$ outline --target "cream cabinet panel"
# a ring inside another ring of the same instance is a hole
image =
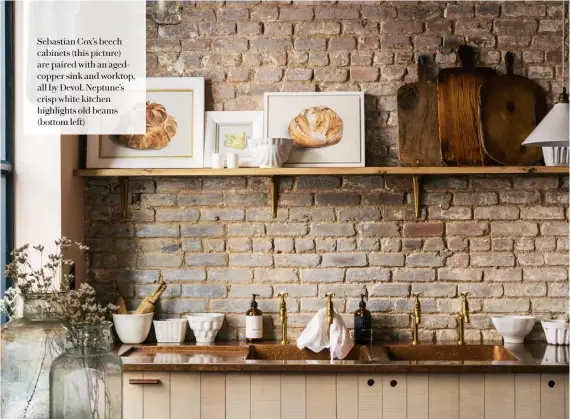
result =
[[[564,379],[565,387],[565,402],[566,418],[570,417],[569,399],[570,385],[570,375],[565,375]]]
[[[460,419],[479,419],[485,417],[485,378],[484,374],[461,374],[459,377],[459,397]]]
[[[251,413],[250,405],[251,395],[251,389],[250,374],[246,373],[226,373],[226,419],[250,419]]]
[[[171,398],[170,419],[200,419],[201,415],[201,378],[200,373],[196,372],[184,373],[186,372],[172,372],[170,378]]]
[[[159,384],[146,384],[142,385],[143,391],[143,414],[144,419],[166,418],[170,418],[170,373],[160,372],[144,372],[144,379],[155,379],[159,380]]]
[[[340,419],[345,418],[358,418],[358,374],[337,374],[336,399],[336,417]]]
[[[225,417],[225,373],[201,373],[200,390],[200,399],[201,419],[217,419]]]
[[[383,397],[382,393],[383,389],[382,376],[381,374],[359,374],[358,379],[358,388],[359,398],[358,407],[359,419],[382,419],[383,401]]]
[[[542,374],[540,386],[541,390],[541,417],[547,419],[566,419],[568,418],[565,406],[565,393],[566,389],[565,382],[566,374]]]
[[[515,399],[514,374],[485,374],[485,417],[488,418],[515,419]]]
[[[382,389],[383,395],[383,419],[406,419],[407,415],[407,382],[405,374],[384,374],[382,379],[383,383]]]
[[[429,419],[459,419],[459,374],[430,374],[429,379]]]
[[[281,419],[304,419],[306,412],[306,379],[305,374],[283,373],[281,376]]]
[[[143,372],[123,372],[123,397],[122,416],[126,419],[143,419],[143,385],[129,384],[129,380],[134,379],[138,380],[143,379]]]
[[[332,419],[336,418],[336,404],[337,400],[336,387],[336,374],[307,374],[306,379],[307,419]]]
[[[428,419],[428,413],[429,381],[428,374],[407,374],[407,417],[410,419]]]
[[[266,374],[260,373],[251,374],[251,419],[279,419],[281,407],[280,395],[281,391],[281,374],[276,374],[270,373]]]
[[[541,419],[540,406],[541,405],[540,400],[541,395],[540,390],[540,374],[515,374],[515,415],[516,419]]]

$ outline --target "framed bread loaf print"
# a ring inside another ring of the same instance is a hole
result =
[[[289,167],[338,167],[365,166],[364,96],[363,92],[304,92],[280,93],[265,93],[265,137],[272,138],[292,138],[294,146],[285,165]]]
[[[87,140],[87,168],[203,168],[204,144],[204,78],[146,78],[146,133],[137,134],[129,133],[128,129],[113,135],[90,135]]]

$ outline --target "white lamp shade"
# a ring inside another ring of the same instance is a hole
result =
[[[557,103],[521,145],[535,147],[568,147],[570,139],[569,136],[569,103]]]

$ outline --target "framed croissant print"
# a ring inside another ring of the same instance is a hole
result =
[[[294,142],[294,146],[285,165],[289,167],[334,167],[365,166],[364,97],[364,92],[296,92],[286,93],[266,93],[264,100],[265,114],[264,131],[267,138],[291,138]]]
[[[92,135],[87,137],[87,168],[203,168],[204,144],[204,79],[199,77],[191,78],[167,78],[153,77],[146,79],[146,134],[131,134],[127,132],[116,135]]]

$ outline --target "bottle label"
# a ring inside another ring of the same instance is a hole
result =
[[[246,316],[246,330],[245,334],[247,339],[261,339],[263,335],[263,316]]]

